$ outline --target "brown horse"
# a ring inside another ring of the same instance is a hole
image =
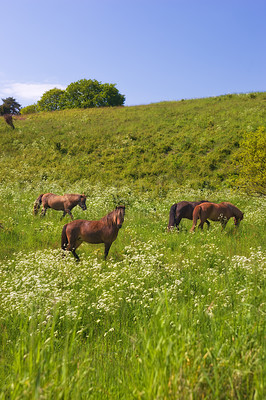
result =
[[[83,194],[65,194],[62,196],[51,193],[45,193],[47,194],[42,194],[35,200],[33,211],[34,215],[37,215],[39,208],[42,203],[42,207],[41,216],[45,216],[47,209],[51,208],[55,210],[63,211],[63,215],[62,215],[61,219],[67,214],[69,214],[72,220],[74,219],[71,211],[75,206],[79,205],[83,210],[87,210],[86,203],[86,196]]]
[[[105,260],[107,256],[112,243],[116,238],[124,220],[125,210],[125,206],[119,206],[107,215],[100,219],[95,221],[81,220],[76,220],[66,224],[63,228],[61,238],[61,248],[72,252],[77,261],[79,261],[79,257],[76,252],[76,249],[80,246],[83,241],[94,244],[105,243]]]
[[[238,226],[244,215],[237,207],[232,204],[228,202],[223,202],[218,204],[206,202],[196,206],[193,213],[193,224],[191,230],[193,233],[197,224],[197,220],[200,219],[201,221],[199,226],[202,230],[204,224],[208,218],[213,221],[220,221],[223,229],[224,229],[229,219],[233,216],[235,226]]]
[[[183,217],[187,219],[192,220],[193,212],[195,207],[200,204],[208,201],[204,200],[202,201],[194,202],[182,201],[178,203],[173,204],[170,209],[169,217],[168,230],[169,231],[176,226],[178,231],[179,229],[179,225]],[[205,220],[209,227],[210,224],[209,221]]]

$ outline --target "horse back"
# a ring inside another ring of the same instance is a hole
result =
[[[52,208],[56,210],[64,210],[64,206],[65,200],[66,200],[64,196],[57,195],[52,193],[45,193],[42,198],[42,202],[43,206],[47,208],[48,207]]]
[[[200,203],[196,202],[180,201],[182,202],[177,203],[176,210],[176,216],[179,217],[188,219],[192,220],[194,208],[198,204]]]
[[[79,219],[80,220],[75,220],[67,224],[66,231],[67,236],[69,237],[69,241],[74,240],[79,240],[94,244],[103,243],[111,243],[117,238],[118,230],[113,229],[113,227],[104,223],[102,220],[96,220],[91,221]]]
[[[207,219],[207,218],[211,220],[216,221],[218,220],[223,216],[229,219],[230,217],[230,212],[228,212],[228,207],[223,203],[218,204],[209,202],[206,202],[199,205],[201,212],[200,211],[201,219]]]

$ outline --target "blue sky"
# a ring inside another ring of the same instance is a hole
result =
[[[102,82],[116,83],[119,92],[126,96],[126,105],[137,105],[165,101],[214,96],[230,93],[241,93],[266,90],[266,0],[70,0],[12,0],[12,2],[1,0],[1,51],[0,74],[0,98],[14,97],[23,107],[38,101],[44,92],[55,87],[64,88],[71,83],[83,79],[95,79]]]

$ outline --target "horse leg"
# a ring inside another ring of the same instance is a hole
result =
[[[202,231],[203,230],[203,226],[206,221],[202,220],[201,221],[199,225],[199,229],[200,227]]]
[[[41,215],[39,216],[44,217],[45,216],[47,209],[43,206],[41,213]]]
[[[194,232],[197,224],[197,220],[195,223],[193,220],[193,224],[190,230],[190,232]]]
[[[67,212],[73,221],[74,219],[74,218],[70,210],[71,209],[68,209],[64,210],[64,212],[65,214],[63,215],[65,215]]]
[[[111,245],[111,243],[105,243],[105,257],[104,258],[106,259],[108,255]]]
[[[77,262],[81,260],[80,259],[75,250],[76,249],[72,249],[71,251]]]
[[[61,220],[62,220],[66,214],[65,210],[64,212],[63,210],[63,214],[60,219]]]
[[[182,217],[178,216],[175,220],[175,224],[178,232],[179,232],[179,225],[182,219]]]
[[[66,248],[67,251],[71,251],[76,260],[79,261],[80,259],[76,252],[76,249],[80,246],[83,241],[78,239],[76,241],[74,237],[71,238],[71,234],[70,237],[68,237],[69,242]]]
[[[205,222],[207,223],[207,229],[209,229],[210,225],[210,223],[207,219]]]
[[[227,218],[222,218],[224,219],[221,219],[222,230],[224,230],[227,224],[228,220]]]

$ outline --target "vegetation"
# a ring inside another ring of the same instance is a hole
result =
[[[260,127],[254,132],[248,132],[244,134],[243,140],[241,144],[241,150],[236,159],[237,168],[239,177],[238,180],[238,184],[242,186],[247,192],[252,193],[257,193],[261,194],[266,195],[266,131],[265,127]]]
[[[100,182],[107,184],[130,184],[143,190],[156,188],[162,190],[183,185],[189,185],[195,188],[218,188],[238,185],[235,180],[239,173],[238,167],[234,162],[236,156],[239,152],[240,143],[246,133],[252,135],[261,126],[265,126],[265,92],[249,95],[230,95],[213,98],[153,104],[146,106],[91,109],[78,109],[59,111],[55,113],[39,113],[26,116],[22,119],[16,121],[16,135],[12,137],[4,122],[0,124],[0,140],[1,152],[0,165],[2,182],[16,181],[37,183],[41,181],[60,182],[63,186],[81,180],[94,184]]]
[[[54,88],[44,93],[42,97],[37,103],[37,109],[40,111],[52,111],[77,108],[88,108],[122,106],[125,101],[125,96],[120,94],[115,84],[102,83],[95,80],[90,80],[82,79],[69,85],[65,90]]]
[[[12,114],[14,115],[19,114],[21,107],[21,106],[13,97],[9,97],[5,99],[2,99],[3,103],[0,107],[0,115],[8,114]]]
[[[65,91],[60,89],[54,88],[44,93],[41,98],[37,103],[37,110],[42,111],[54,111],[59,110],[62,106],[62,98],[65,92]]]
[[[87,185],[82,188],[88,193],[87,212],[75,207],[73,214],[75,218],[99,218],[122,202],[126,204],[126,218],[117,240],[113,243],[107,262],[103,260],[103,245],[82,245],[79,250],[82,262],[76,263],[71,254],[62,260],[60,249],[60,237],[62,228],[69,218],[60,221],[61,213],[49,209],[44,219],[32,216],[33,193],[50,190],[63,193],[61,186],[44,183],[37,186],[2,185],[0,192],[1,204],[0,217],[4,227],[0,235],[1,247],[0,278],[0,322],[2,332],[0,346],[0,366],[1,398],[22,399],[38,398],[51,399],[110,399],[200,398],[225,399],[263,399],[265,375],[264,363],[265,353],[264,339],[265,329],[265,267],[266,255],[264,242],[265,200],[261,198],[254,199],[228,191],[216,192],[205,190],[178,189],[163,196],[147,192],[140,194],[125,186],[121,189]],[[237,231],[231,220],[223,233],[219,223],[213,222],[209,231],[189,233],[192,221],[182,220],[180,233],[167,233],[168,212],[173,201],[198,199],[202,196],[213,201],[230,200],[246,213]],[[78,181],[69,191],[76,192],[82,187]]]
[[[34,105],[31,105],[24,107],[20,110],[20,114],[23,115],[28,114],[32,114],[38,112],[37,109],[37,104],[32,104]]]
[[[235,156],[242,154],[247,133],[257,135],[265,124],[264,107],[265,93],[155,104],[147,106],[106,109],[72,110],[27,115],[16,121],[16,130],[11,132],[0,120],[1,170],[0,203],[0,288],[0,399],[121,399],[265,399],[265,264],[266,258],[264,222],[266,209],[264,196],[251,197],[236,190],[236,179],[240,177],[239,163],[235,164]],[[76,263],[71,253],[63,259],[60,248],[61,230],[69,218],[60,221],[61,213],[50,209],[44,218],[33,216],[33,204],[38,195],[49,191],[60,194],[67,192],[87,194],[87,210],[73,209],[74,218],[98,219],[119,204],[126,205],[125,222],[105,262],[103,258],[103,245],[82,245],[79,249],[81,263]],[[179,231],[167,232],[169,209],[175,201],[205,199],[216,202],[230,201],[244,212],[244,219],[237,230],[230,220],[223,232],[218,222],[212,222],[210,229],[188,233],[193,221],[182,220]]]

